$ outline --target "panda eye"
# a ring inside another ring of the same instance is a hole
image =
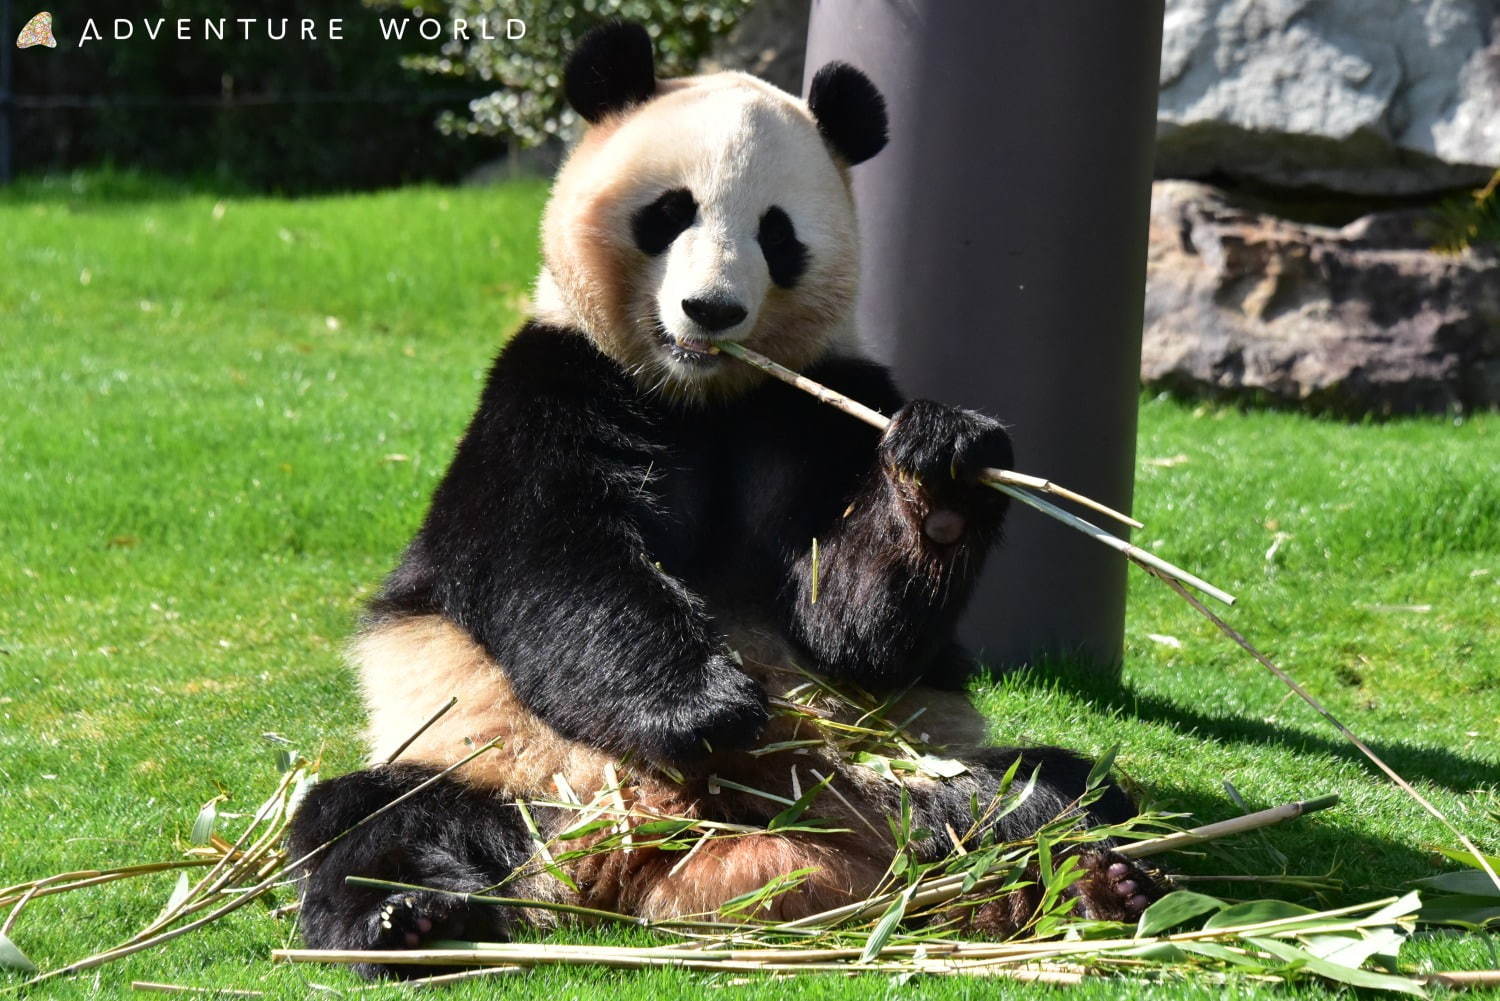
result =
[[[773,206],[761,217],[757,238],[767,262],[772,280],[779,286],[786,288],[794,286],[807,267],[807,249],[796,237],[795,229],[787,213],[778,206]]]
[[[654,256],[665,251],[677,237],[696,221],[697,207],[690,190],[684,189],[673,189],[662,194],[653,201],[635,212],[631,220],[632,235],[638,248],[648,255]]]

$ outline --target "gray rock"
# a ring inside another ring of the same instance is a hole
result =
[[[1157,167],[1158,177],[1235,177],[1286,186],[1314,186],[1359,194],[1405,194],[1480,184],[1500,162],[1500,0],[1168,0],[1160,79]]]
[[[745,15],[715,48],[711,58],[705,60],[699,70],[706,72],[724,69],[746,71],[794,94],[801,94],[807,28],[809,21],[811,0],[757,0]]]
[[[1422,212],[1374,213],[1341,228],[1301,225],[1238,206],[1216,189],[1192,182],[1168,181],[1153,186],[1142,374],[1146,386],[1199,395],[1260,400],[1346,414],[1444,412],[1500,406],[1500,256],[1473,251],[1454,256],[1431,251]]]

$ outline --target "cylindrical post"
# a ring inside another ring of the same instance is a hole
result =
[[[849,61],[870,75],[889,102],[891,141],[885,152],[852,170],[864,245],[859,316],[864,341],[910,394],[980,408],[1011,424],[1019,470],[1051,479],[1128,512],[1132,491],[1146,248],[1163,0],[1134,3],[1033,2],[1024,0],[813,0],[805,80],[830,59]],[[1002,546],[992,558],[964,624],[964,638],[995,667],[1025,662],[1050,653],[1081,654],[1099,666],[1117,666],[1122,650],[1126,563],[1120,556],[1016,504]]]
[[[8,184],[12,177],[12,69],[10,48],[16,43],[12,33],[11,0],[0,0],[0,185]]]

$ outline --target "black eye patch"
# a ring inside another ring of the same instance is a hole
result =
[[[806,270],[808,256],[806,246],[797,240],[795,230],[791,220],[784,210],[777,206],[771,206],[761,218],[757,238],[768,265],[771,278],[776,285],[785,288],[792,288]]]
[[[684,188],[669,190],[633,214],[631,220],[632,235],[638,248],[646,254],[654,256],[665,251],[677,237],[695,221],[698,208],[690,191]]]

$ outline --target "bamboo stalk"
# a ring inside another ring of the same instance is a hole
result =
[[[82,870],[19,884],[0,891],[0,906],[7,906],[27,895],[36,887],[35,897],[46,896],[142,875],[191,867],[204,867],[216,864],[216,858],[195,858],[167,862],[139,864],[104,870]],[[66,879],[77,880],[69,883],[58,882]]]
[[[1187,584],[1227,604],[1234,604],[1233,596],[1137,547],[1132,545],[1045,501],[996,481],[987,481],[994,487],[1115,549],[1175,590],[1221,631],[1249,653],[1329,722],[1370,761],[1412,799],[1446,828],[1475,859],[1494,885],[1500,889],[1500,875],[1464,832],[1290,677],[1241,635],[1190,595],[1182,584]],[[883,429],[890,422],[882,414],[786,368],[740,344],[725,342],[719,349],[778,378],[859,419]]]
[[[715,351],[726,353],[806,392],[883,432],[891,421],[886,415],[802,375],[737,342],[724,342],[715,346]],[[980,478],[993,483],[1050,493],[1074,502],[1134,528],[1144,528],[1143,523],[1100,502],[1041,477],[998,468],[989,467],[981,470]]]
[[[526,954],[469,949],[449,949],[362,951],[291,949],[272,950],[272,960],[283,962],[310,962],[340,964],[368,963],[443,966],[501,966],[590,965],[624,969],[676,968],[709,972],[720,971],[807,973],[829,972],[846,974],[923,972],[941,974],[969,972],[965,964],[941,960],[911,960],[858,964],[834,960],[814,961],[711,958],[682,950],[680,955],[662,955],[642,949],[612,954],[597,946],[592,954],[557,955],[538,950]],[[1031,981],[1048,982],[1049,976],[1062,978],[1051,982],[1076,983],[1075,974],[1054,971],[994,968],[982,971],[989,975]]]
[[[441,707],[396,748],[386,759],[386,764],[392,763],[424,733],[444,715],[455,706],[458,700],[457,696],[452,696],[446,704]]]
[[[1300,801],[1192,829],[1163,837],[1122,846],[1116,852],[1131,858],[1142,858],[1239,833],[1274,825],[1302,815],[1331,807],[1338,802],[1338,795],[1329,795],[1306,801]],[[786,923],[783,927],[794,928],[817,927],[854,921],[879,915],[894,901],[898,893],[892,892],[814,914]],[[960,895],[966,875],[960,873],[932,879],[929,885],[912,898],[910,910],[943,903]],[[979,880],[970,892],[992,887],[999,877],[992,876]]]
[[[1330,808],[1340,801],[1336,793],[1305,801],[1299,801],[1157,838],[1125,845],[1114,850],[1119,854],[1134,859],[1144,858],[1235,834],[1263,828],[1310,813]]]
[[[1424,982],[1454,988],[1500,987],[1500,970],[1484,970],[1458,971],[1439,971],[1426,974],[1420,977]]]
[[[187,986],[145,981],[132,981],[131,988],[138,991],[174,994],[182,994],[223,997],[250,998],[257,998],[266,996],[264,991],[226,988]]]
[[[206,925],[256,899],[278,883],[280,875],[278,871],[199,918],[144,939],[134,940],[37,975],[17,986],[24,988],[58,977],[97,967],[162,944]],[[284,866],[285,870],[293,870],[325,851],[347,834],[409,799],[498,745],[501,741],[497,738],[486,743],[456,762],[372,812],[338,835]]]
[[[1010,471],[987,468],[980,472],[981,481],[1121,553],[1134,562],[1186,583],[1228,605],[1235,604],[1234,596],[1140,547],[1134,545],[1028,492],[1038,490],[1062,496],[1136,527],[1141,527],[1140,523],[1095,501],[1059,487],[1047,480]],[[726,342],[717,345],[718,349],[816,397],[820,400],[882,431],[889,427],[890,419],[877,411],[793,371],[738,343]]]
[[[1174,590],[1224,634],[1248,653],[1330,724],[1398,787],[1446,828],[1474,858],[1496,888],[1500,890],[1500,875],[1469,837],[1440,810],[1418,791],[1337,718],[1317,699],[1244,637],[1190,594],[1177,581],[1163,577],[1163,582]]]

